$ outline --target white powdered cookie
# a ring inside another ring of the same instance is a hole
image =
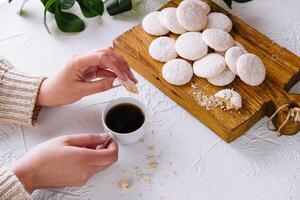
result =
[[[206,26],[207,22],[207,16],[205,13],[204,9],[198,4],[194,2],[190,1],[182,1],[179,5],[177,9],[176,15],[179,22],[186,30],[191,31],[199,31],[203,30]]]
[[[210,83],[216,86],[225,86],[233,82],[236,76],[236,75],[231,72],[228,68],[224,68],[226,69],[218,75],[214,77],[210,78],[207,79],[209,83]]]
[[[178,55],[175,48],[175,40],[171,38],[167,37],[163,36],[165,37],[160,37],[152,41],[152,42],[149,47],[149,53],[152,58],[161,62],[166,62],[172,59],[175,59]]]
[[[133,81],[129,79],[126,81],[124,81],[118,78],[116,78],[113,82],[113,87],[123,86],[127,91],[132,93],[137,94],[139,93],[138,89]]]
[[[181,34],[187,31],[183,28],[179,23],[176,16],[176,12],[177,8],[166,8],[161,11],[159,19],[160,19],[161,24],[165,27],[170,31],[176,34]]]
[[[247,52],[246,50],[240,47],[238,47],[234,46],[227,50],[226,54],[225,55],[225,61],[227,65],[231,71],[232,72],[237,75],[237,62],[238,58],[244,54],[248,53]]]
[[[234,47],[240,47],[246,50],[244,46],[238,42],[236,41],[234,41]],[[225,56],[226,52],[227,51],[219,51],[215,50],[215,53],[219,54],[223,56]]]
[[[227,32],[230,32],[232,28],[233,25],[232,22],[229,17],[222,13],[217,12],[213,12],[208,15],[208,19],[207,28],[212,28],[221,29]]]
[[[164,64],[163,68],[162,69],[162,74],[164,79],[171,84],[176,85],[183,85],[187,83],[191,80],[193,76],[193,72],[191,64],[185,60],[181,59],[173,59]]]
[[[196,3],[200,5],[204,10],[206,15],[208,15],[210,13],[211,9],[209,5],[205,2],[201,0],[185,0],[187,1],[191,1]]]
[[[187,32],[178,37],[178,38],[176,41],[176,50],[179,55],[183,58],[194,61],[203,57],[207,54],[208,50],[208,46],[203,42],[202,38],[202,34],[198,32]]]
[[[264,65],[261,59],[257,56],[253,54],[245,54],[241,56],[240,56],[237,62],[237,73],[241,80],[247,84],[251,86],[257,86],[261,84],[265,79],[266,75],[266,70]]]
[[[218,75],[225,70],[226,66],[225,60],[223,56],[222,56],[218,54],[212,53],[196,61],[193,65],[193,70],[195,75],[202,78],[210,78],[214,77]]]
[[[225,31],[220,29],[215,29],[211,28],[209,29],[205,29],[207,30],[203,31],[202,36],[203,41],[210,47],[215,50],[220,51],[225,51],[234,45],[234,41],[231,35]]]
[[[239,93],[231,89],[225,89],[218,91],[214,96],[217,98],[219,98],[226,102],[226,108],[229,109],[235,108],[233,109],[238,109],[242,107],[242,98]]]
[[[145,16],[142,22],[142,26],[145,32],[146,32],[151,35],[158,36],[164,35],[168,33],[170,31],[161,24],[159,19],[160,13],[159,11],[154,11],[156,12],[152,12]]]

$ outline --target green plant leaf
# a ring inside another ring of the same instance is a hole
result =
[[[51,10],[51,8],[55,7],[58,2],[59,4],[59,0],[48,0],[45,5],[44,14],[43,20],[44,26],[49,34],[51,34],[50,30],[47,24],[47,11]]]
[[[132,0],[107,0],[106,3],[106,9],[110,16],[112,16],[128,11],[132,9]]]
[[[102,0],[75,0],[77,1],[79,5],[83,15],[88,18],[94,17],[100,15],[102,15],[104,11],[104,6]]]
[[[223,0],[227,5],[229,8],[232,8],[232,0]]]
[[[53,15],[55,12],[56,5],[54,4],[52,5],[46,10],[52,13]],[[43,2],[44,7],[46,7],[46,4],[51,0],[41,0],[42,4]]]
[[[59,1],[60,0],[48,0],[46,4],[45,5],[45,10],[48,11],[54,6],[56,6]]]
[[[252,1],[253,0],[223,0],[227,5],[229,8],[232,8],[232,1],[240,3],[244,3]]]
[[[61,0],[61,8],[64,9],[71,9],[69,8],[73,7],[74,3],[75,5],[75,0]]]
[[[83,29],[84,31],[85,26],[84,22],[77,16],[71,13],[61,11],[61,5],[59,4],[57,4],[55,12],[55,19],[58,27],[61,31],[66,32],[81,32]]]

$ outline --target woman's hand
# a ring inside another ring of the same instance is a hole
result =
[[[58,106],[73,103],[79,100],[85,96],[105,91],[112,88],[112,83],[116,77],[124,81],[130,79],[136,83],[137,81],[131,71],[125,59],[111,48],[107,48],[99,51],[93,52],[83,56],[78,56],[71,59],[64,69],[55,76],[47,79],[41,85],[37,99],[37,105],[42,106]],[[99,80],[93,80],[97,78],[102,78]]]
[[[69,186],[81,186],[94,174],[105,169],[118,160],[118,145],[113,140],[107,147],[103,147],[104,143],[109,139],[109,135],[89,134],[78,134],[76,135],[62,136],[47,141],[38,145],[25,154],[22,158],[15,163],[12,168],[12,172],[17,176],[24,185],[26,190],[31,193],[33,190],[38,189]]]

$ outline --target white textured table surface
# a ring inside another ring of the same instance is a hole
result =
[[[273,133],[266,130],[266,118],[262,120],[236,141],[230,144],[224,142],[205,126],[176,104],[143,78],[138,76],[140,81],[139,86],[141,92],[137,98],[144,102],[149,112],[151,129],[144,142],[120,147],[120,158],[117,164],[103,172],[96,175],[83,188],[69,188],[37,191],[34,195],[35,199],[85,199],[98,200],[135,199],[206,200],[222,199],[235,200],[267,200],[300,199],[300,134],[290,137],[278,137]],[[54,34],[50,36],[42,26],[42,15],[43,9],[39,1],[31,0],[25,7],[25,17],[21,17],[15,14],[13,7],[5,3],[0,7],[0,54],[6,57],[20,70],[29,73],[49,76],[57,71],[72,55],[111,45],[113,39],[120,34],[139,22],[141,18],[138,13],[125,15],[113,18],[106,15],[101,19],[90,20],[86,30],[80,34],[66,35],[54,30]],[[86,132],[102,132],[100,117],[103,106],[96,103],[123,96],[129,95],[121,89],[116,89],[111,91],[86,98],[75,104],[58,108],[44,109],[37,127],[33,128],[23,128],[12,125],[0,125],[0,165],[9,165],[33,146],[41,142],[58,135]],[[299,0],[255,0],[247,4],[234,4],[232,12],[275,41],[300,55],[300,7]],[[127,191],[121,191],[116,184],[122,178],[133,180],[133,186]],[[142,11],[155,9],[163,1],[155,0],[148,0]],[[159,164],[158,170],[152,170],[147,167],[148,160],[146,156],[152,156]],[[141,172],[150,175],[150,183],[143,182],[137,174],[136,166],[140,168]],[[300,84],[292,89],[299,94]],[[148,145],[153,145],[153,152],[147,149]],[[50,27],[54,27],[50,18]],[[220,5],[226,6],[219,0]]]

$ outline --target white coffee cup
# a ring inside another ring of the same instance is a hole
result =
[[[102,114],[102,123],[104,127],[105,132],[111,135],[118,143],[123,144],[130,144],[135,142],[139,140],[144,137],[148,130],[147,125],[148,120],[148,116],[144,104],[142,103],[138,100],[134,98],[128,98],[124,97],[126,98],[119,98],[109,103],[105,108]],[[107,112],[115,106],[126,103],[132,104],[140,108],[142,111],[144,115],[145,119],[143,124],[140,128],[133,132],[129,133],[119,133],[115,132],[108,127],[105,121],[106,118]]]

